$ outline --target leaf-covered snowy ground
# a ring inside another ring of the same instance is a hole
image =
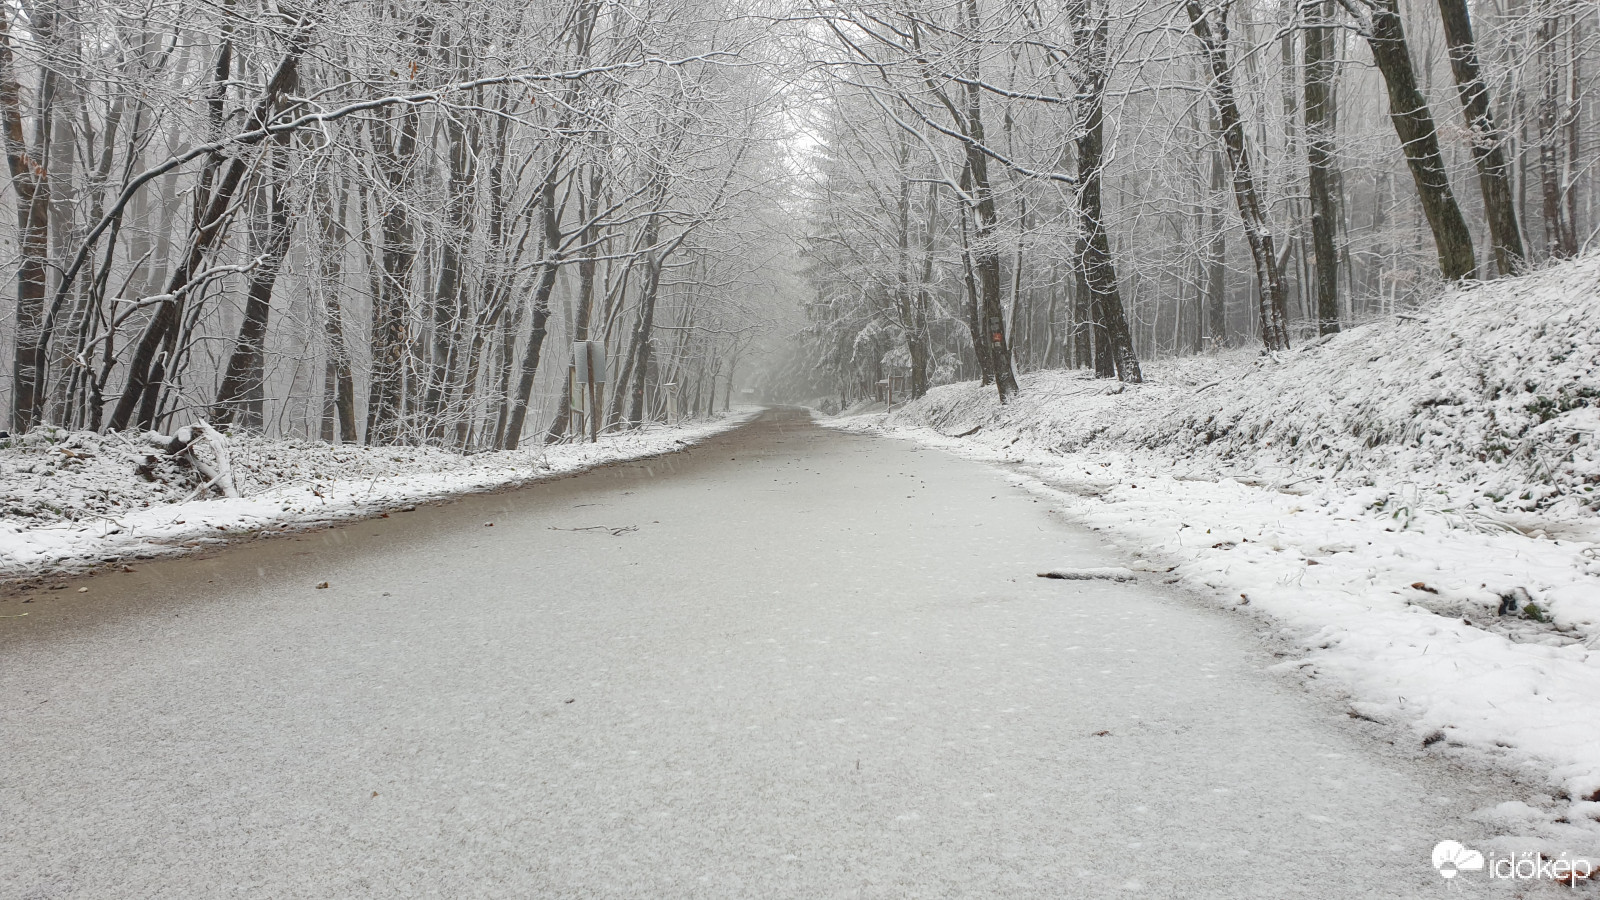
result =
[[[576,443],[467,455],[426,447],[373,447],[239,437],[229,439],[234,477],[242,498],[201,498],[202,478],[142,440],[117,434],[36,429],[0,451],[0,578],[17,578],[74,570],[110,560],[167,554],[234,539],[241,535],[363,517],[405,505],[562,475],[604,464],[670,452],[740,424],[756,412],[744,409],[722,419],[606,436],[596,444]]]
[[[1600,854],[1600,516],[1600,256],[1453,293],[1412,317],[1368,325],[1272,358],[1248,351],[1150,364],[1145,385],[1123,386],[1067,371],[1024,376],[1022,397],[1001,408],[992,389],[969,383],[942,387],[893,414],[832,420],[843,427],[883,431],[1014,467],[1018,483],[1051,497],[1063,511],[1119,544],[1154,576],[1258,616],[1304,652],[1284,663],[1348,696],[1352,714],[1409,728],[1420,748],[1489,759],[1549,786],[1549,792],[1484,813],[1545,848]]]

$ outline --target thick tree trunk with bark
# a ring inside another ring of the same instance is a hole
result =
[[[1339,332],[1338,269],[1335,230],[1338,219],[1333,128],[1332,90],[1335,71],[1333,55],[1333,0],[1322,0],[1306,6],[1308,17],[1304,52],[1305,74],[1304,99],[1312,253],[1314,258],[1313,275],[1315,314],[1320,336]]]

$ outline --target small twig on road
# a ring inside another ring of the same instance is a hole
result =
[[[575,532],[606,532],[614,536],[620,536],[624,534],[638,531],[638,525],[633,525],[617,527],[598,525],[572,528],[566,528],[555,526],[549,526],[549,530],[555,530]]]

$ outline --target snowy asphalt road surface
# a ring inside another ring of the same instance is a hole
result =
[[[1280,675],[1248,621],[1142,585],[1036,579],[1048,567],[1125,565],[991,468],[904,443],[822,429],[800,411],[779,410],[684,453],[316,533],[253,543],[206,558],[151,562],[1,605],[0,651],[0,897],[1264,897],[1428,897],[1448,894],[1427,858],[1435,841],[1483,837],[1467,815],[1491,800],[1471,777],[1393,749]]]

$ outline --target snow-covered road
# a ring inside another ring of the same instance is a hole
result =
[[[1126,564],[989,467],[901,442],[819,428],[801,411],[780,410],[679,454],[193,559],[164,560],[2,602],[0,646],[0,897],[1216,897],[1421,897],[1498,894],[1480,872],[1445,882],[1428,862],[1436,841],[1489,838],[1470,813],[1499,799],[1494,780],[1388,746],[1379,730],[1265,669],[1275,661],[1248,621],[1163,592],[1159,584],[1037,579],[1037,571]]]

